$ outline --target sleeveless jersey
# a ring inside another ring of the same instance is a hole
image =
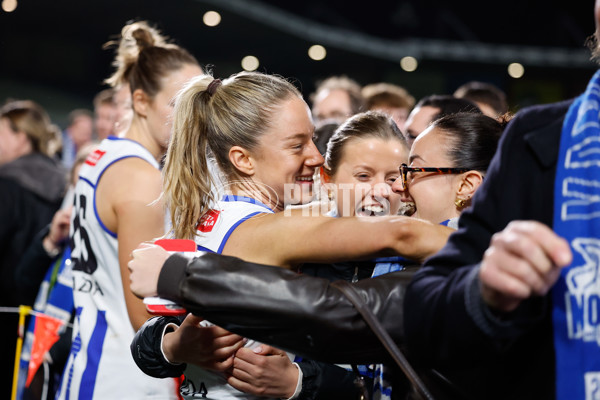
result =
[[[273,211],[263,204],[251,198],[239,196],[226,195],[213,209],[205,214],[198,226],[196,240],[198,250],[217,253],[221,253],[230,235],[241,223],[254,216],[263,213],[272,213]],[[185,379],[180,389],[181,395],[186,399],[201,399],[216,400],[239,399],[262,399],[259,397],[244,393],[239,391],[228,384],[223,374],[217,372],[205,370],[189,363],[184,372]],[[261,344],[249,339],[245,346],[253,348]],[[210,326],[209,321],[202,321],[201,325]]]
[[[57,399],[101,400],[121,398],[134,399],[177,399],[175,379],[160,379],[149,377],[138,368],[131,357],[130,348],[134,333],[128,314],[125,301],[118,257],[118,245],[116,233],[109,230],[99,218],[96,202],[96,188],[103,174],[111,165],[125,158],[137,157],[146,161],[158,169],[159,165],[151,154],[140,144],[131,140],[110,137],[102,141],[97,150],[90,154],[80,169],[79,180],[75,189],[70,238],[72,251],[75,316],[72,347],[65,369]]]

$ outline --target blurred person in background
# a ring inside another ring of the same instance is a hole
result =
[[[365,99],[365,106],[366,110],[382,111],[391,116],[401,131],[404,131],[404,126],[410,112],[415,104],[415,98],[403,87],[390,83],[383,82],[366,85],[362,89],[362,94]]]
[[[94,115],[90,110],[84,109],[77,109],[70,112],[68,118],[68,127],[63,131],[62,140],[62,150],[61,159],[64,166],[67,170],[71,168],[76,157],[77,152],[87,144],[91,142],[93,138],[93,121]]]
[[[115,92],[111,87],[103,90],[96,94],[93,101],[94,107],[94,131],[96,140],[100,141],[115,134],[115,126],[117,119],[117,113],[116,104],[114,100]]]
[[[315,127],[315,131],[313,136],[313,140],[317,148],[322,156],[325,156],[327,145],[331,137],[335,132],[340,125],[336,120],[328,119],[330,120],[319,121]]]
[[[475,103],[485,115],[495,118],[508,112],[509,108],[506,93],[496,86],[490,83],[477,81],[469,81],[456,89],[453,95],[458,98],[463,98],[471,101]]]
[[[410,113],[405,123],[403,133],[410,147],[419,134],[425,130],[433,121],[444,116],[460,112],[470,112],[481,113],[481,110],[477,107],[475,103],[465,99],[459,99],[451,95],[438,95],[434,94],[423,97],[419,100]]]
[[[0,305],[6,307],[19,306],[15,285],[15,268],[29,243],[40,230],[49,223],[60,206],[65,192],[65,179],[66,171],[53,157],[51,148],[56,148],[55,142],[60,136],[60,129],[53,124],[45,110],[33,101],[25,100],[9,102],[0,108]],[[16,314],[1,313],[0,318],[4,327],[0,336],[3,344],[0,356],[3,373],[0,378],[0,398],[9,398],[12,381],[12,374],[5,371],[12,371],[17,334],[18,318]]]
[[[364,111],[365,103],[360,84],[354,80],[344,75],[339,76],[331,76],[324,80],[317,83],[316,90],[308,97],[312,104],[311,109],[314,121],[317,124],[322,121],[327,120],[334,120],[340,124],[344,122],[349,117],[359,112]]]

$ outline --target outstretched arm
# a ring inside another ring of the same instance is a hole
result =
[[[176,254],[169,257],[162,268],[157,289],[141,292],[135,288],[136,270],[141,274],[146,265],[164,251],[157,246],[135,250],[134,258],[129,264],[132,271],[132,290],[142,296],[156,294],[180,303],[189,311],[240,335],[273,345],[296,354],[323,361],[365,363],[383,361],[386,352],[361,316],[343,294],[335,288],[327,280],[302,275],[280,268],[245,262],[238,258],[209,253],[190,260]],[[400,271],[376,278],[363,280],[355,284],[362,293],[367,304],[398,343],[402,342],[403,331],[402,305],[405,288],[413,272]]]
[[[373,217],[347,217],[335,218],[324,216],[304,216],[302,210],[292,210],[273,214],[259,215],[244,222],[231,234],[224,249],[223,254],[236,256],[248,261],[278,266],[289,267],[306,262],[335,262],[358,259],[366,259],[381,256],[398,255],[420,262],[432,255],[444,246],[453,229],[416,218],[401,216]]]

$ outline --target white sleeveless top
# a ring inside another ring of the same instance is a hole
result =
[[[198,250],[217,253],[221,253],[230,235],[241,223],[254,216],[263,213],[272,213],[273,211],[265,205],[251,198],[239,196],[225,195],[213,210],[207,212],[198,227],[196,241]],[[224,374],[202,369],[189,363],[184,372],[185,380],[181,387],[181,395],[186,399],[200,399],[216,400],[239,399],[250,399],[254,400],[263,398],[241,392],[229,385],[226,381]],[[253,348],[261,344],[249,339],[245,347]],[[210,322],[202,321],[202,326],[210,326]],[[292,360],[293,355],[287,354]]]
[[[79,173],[80,179],[76,185],[70,235],[72,249],[74,302],[76,313],[73,331],[73,342],[57,398],[62,399],[96,400],[117,399],[177,399],[175,380],[152,378],[142,372],[135,364],[129,348],[135,334],[129,318],[125,301],[118,257],[118,245],[116,233],[109,230],[99,218],[96,205],[96,187],[104,172],[113,164],[125,158],[135,157],[143,159],[158,169],[159,165],[149,151],[133,140],[110,137],[102,141],[97,150],[88,156]]]

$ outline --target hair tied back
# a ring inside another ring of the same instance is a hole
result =
[[[222,81],[219,79],[213,79],[208,86],[206,90],[209,94],[210,96],[214,95],[215,92],[220,85],[221,87]]]

